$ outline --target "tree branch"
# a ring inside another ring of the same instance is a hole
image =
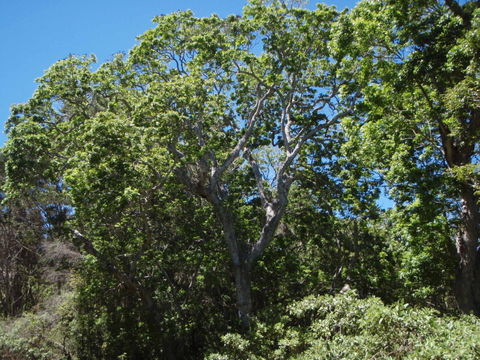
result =
[[[84,250],[89,254],[95,257],[119,282],[124,284],[132,291],[137,293],[144,302],[147,307],[151,310],[153,310],[156,317],[160,317],[161,313],[157,306],[155,301],[146,289],[142,285],[135,281],[129,276],[118,269],[116,265],[101,255],[95,248],[91,240],[78,231],[77,229],[72,230],[75,237],[81,241],[83,245]]]
[[[352,110],[349,109],[334,116],[327,122],[314,127],[308,131],[301,133],[296,137],[297,142],[293,151],[287,151],[287,157],[281,165],[277,175],[277,194],[276,199],[272,204],[266,202],[264,207],[266,214],[266,219],[259,238],[250,251],[247,261],[251,264],[257,260],[263,253],[265,249],[271,241],[286,208],[288,201],[288,193],[294,177],[287,177],[286,172],[297,156],[305,142],[309,139],[319,130],[330,126],[336,123],[340,119],[350,114]]]
[[[463,8],[457,1],[453,0],[445,0],[445,3],[452,13],[461,18],[464,25],[465,26],[469,29],[471,26],[471,15],[465,12]]]
[[[261,202],[263,207],[266,208],[271,205],[266,195],[265,189],[263,185],[263,178],[260,171],[259,167],[257,163],[253,157],[250,151],[249,151],[244,154],[244,158],[249,162],[253,172],[257,184],[257,188],[260,196]]]
[[[254,127],[257,121],[259,115],[263,107],[264,103],[268,96],[272,93],[272,89],[268,89],[261,97],[257,99],[256,105],[249,115],[248,120],[248,124],[245,133],[238,142],[234,148],[230,153],[227,158],[221,166],[213,169],[211,178],[211,182],[210,186],[212,191],[217,185],[220,177],[239,155],[245,146],[247,142],[250,138],[253,132]]]
[[[294,97],[296,81],[296,78],[294,77],[291,83],[292,88],[287,96],[288,100],[286,105],[282,111],[281,124],[281,130],[285,148],[290,152],[291,138],[291,127],[292,123],[291,119],[290,110],[293,105],[294,101]]]

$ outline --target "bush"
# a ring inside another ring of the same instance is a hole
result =
[[[74,326],[73,322],[73,292],[67,291],[59,295],[50,296],[35,313],[24,313],[21,317],[6,319],[0,321],[0,359],[5,360],[67,360],[72,359],[72,335]]]
[[[249,359],[293,359],[297,360],[318,359],[474,359],[480,358],[480,319],[472,316],[452,317],[442,317],[436,310],[411,307],[407,304],[384,305],[378,298],[359,299],[354,290],[335,296],[310,296],[289,306],[280,321],[273,323],[257,321],[249,335],[229,334],[222,337],[224,347],[219,351],[208,356],[208,360]]]

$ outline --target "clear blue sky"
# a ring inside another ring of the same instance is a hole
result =
[[[0,126],[2,130],[8,117],[10,105],[23,102],[29,99],[36,87],[34,80],[42,75],[45,70],[56,61],[64,58],[71,54],[95,54],[100,63],[110,59],[113,54],[122,51],[127,51],[134,46],[136,37],[152,26],[151,19],[157,15],[170,13],[179,10],[192,9],[197,16],[207,16],[213,13],[223,16],[230,14],[240,14],[247,0],[178,0],[174,1],[158,0],[0,0]],[[357,0],[326,0],[325,2],[341,9],[354,6]],[[0,130],[0,146],[5,140],[5,134]],[[312,0],[309,7],[315,5]]]

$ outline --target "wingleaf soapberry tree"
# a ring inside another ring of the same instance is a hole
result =
[[[127,57],[118,56],[95,71],[90,69],[92,58],[70,58],[55,64],[40,80],[40,87],[28,103],[15,108],[10,122],[9,161],[7,165],[11,188],[38,188],[50,183],[65,183],[65,191],[71,195],[77,225],[88,218],[81,230],[75,229],[74,233],[92,256],[101,256],[95,248],[95,236],[99,236],[93,220],[108,212],[108,204],[138,193],[128,181],[116,181],[109,174],[127,172],[159,182],[150,186],[152,192],[172,181],[183,185],[185,190],[210,204],[221,227],[233,268],[237,308],[242,325],[248,329],[252,311],[251,278],[252,268],[274,237],[287,205],[289,192],[295,177],[299,156],[306,143],[338,130],[340,120],[350,115],[357,99],[356,93],[343,91],[351,80],[342,69],[350,59],[344,49],[338,52],[333,40],[344,28],[335,26],[339,15],[334,8],[319,4],[315,10],[290,8],[280,1],[267,2],[254,0],[247,5],[242,16],[195,18],[191,12],[181,12],[155,18],[156,26],[139,37],[139,43]],[[110,190],[99,196],[95,194],[103,176]],[[138,287],[138,291],[148,304],[152,303],[148,294]],[[19,142],[30,144],[24,150],[15,145]],[[93,173],[96,181],[83,181]],[[85,203],[91,197],[91,207]]]

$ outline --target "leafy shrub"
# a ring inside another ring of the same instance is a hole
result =
[[[72,300],[73,292],[67,291],[61,294],[49,297],[36,312],[29,313],[25,313],[20,317],[0,321],[0,359],[5,360],[65,360],[72,359],[72,345],[71,340],[74,327],[72,322],[73,316],[72,314],[73,304]]]
[[[272,323],[257,321],[249,335],[229,334],[222,337],[224,345],[220,352],[208,355],[208,360],[246,359],[293,359],[298,360],[319,359],[480,359],[480,320],[472,316],[452,317],[442,317],[436,310],[423,308],[413,308],[406,304],[399,303],[389,306],[384,305],[378,298],[359,299],[354,290],[335,296],[309,296],[288,306],[286,313],[278,323]]]

